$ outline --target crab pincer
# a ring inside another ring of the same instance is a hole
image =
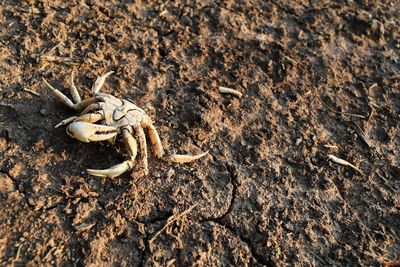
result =
[[[94,124],[82,121],[74,121],[65,129],[68,135],[83,142],[105,141],[114,138],[117,134],[117,128],[103,125]]]

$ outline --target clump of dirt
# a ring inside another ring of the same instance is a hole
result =
[[[321,1],[177,1],[173,2],[153,1],[7,1],[0,3],[0,233],[0,265],[107,265],[136,266],[147,265],[178,266],[199,265],[269,266],[292,265],[321,266],[376,266],[393,263],[392,259],[400,255],[400,100],[400,29],[399,5],[394,1],[349,1],[345,3]],[[66,94],[73,69],[76,83],[83,98],[89,97],[91,85],[96,77],[113,69],[115,73],[108,78],[103,91],[127,99],[144,108],[152,118],[168,151],[192,153],[209,150],[211,154],[204,159],[186,165],[168,164],[150,156],[148,177],[139,176],[140,160],[136,172],[111,179],[105,179],[89,176],[84,170],[91,167],[105,168],[123,161],[123,151],[110,145],[94,143],[85,144],[72,139],[53,125],[73,114],[51,96],[40,78],[44,77]],[[330,154],[348,161],[361,169],[364,174],[327,160]],[[243,94],[242,98],[219,94],[218,86],[234,88]]]

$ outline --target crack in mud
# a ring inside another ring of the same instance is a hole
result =
[[[231,194],[229,207],[227,209],[221,216],[214,218],[209,218],[205,220],[218,220],[222,219],[228,215],[232,212],[233,207],[236,197],[238,185],[238,180],[237,173],[235,173],[234,167],[227,163],[224,163],[218,160],[213,156],[211,155],[213,159],[217,164],[225,166],[226,170],[229,172],[230,178],[230,184],[231,182],[233,188]],[[200,149],[203,149],[197,145],[197,141],[192,135],[188,135],[194,145]],[[185,134],[182,130],[178,128],[177,130],[181,132],[183,134]],[[199,222],[204,221],[203,219]]]
[[[149,239],[147,236],[144,238],[143,239],[145,247],[143,253],[142,251],[139,263],[140,261],[140,266],[147,266],[146,264],[148,256],[150,253],[150,246]]]
[[[250,239],[245,237],[239,233],[233,227],[228,225],[225,218],[232,212],[235,201],[237,195],[238,183],[238,179],[237,174],[234,169],[234,167],[227,163],[223,163],[216,161],[217,163],[225,166],[230,175],[230,182],[233,187],[231,195],[230,204],[227,210],[220,216],[216,218],[207,218],[199,221],[200,223],[207,222],[212,222],[216,223],[220,225],[231,232],[234,236],[238,237],[241,241],[247,245],[253,257],[257,262],[257,263],[261,264],[265,266],[275,266],[271,260],[260,255],[256,252],[256,248],[252,243]]]
[[[216,219],[220,220],[224,218],[232,212],[233,206],[236,198],[238,186],[238,180],[237,175],[234,171],[231,165],[225,164],[226,169],[227,169],[230,174],[230,183],[231,183],[233,187],[231,195],[230,204],[227,210],[223,215]]]
[[[21,191],[20,186],[21,183],[18,183],[17,180],[10,176],[7,172],[1,171],[0,172],[5,175],[12,181],[14,186],[14,190],[23,196],[24,201],[29,208],[33,210],[35,209],[35,206],[29,203],[27,197],[26,189],[23,186]]]
[[[225,224],[223,219],[219,219],[213,220],[215,219],[208,219],[210,220],[205,220],[202,222],[213,222],[218,224],[226,229],[230,232],[231,232],[233,236],[237,237],[239,240],[247,245],[253,258],[255,259],[257,263],[262,265],[265,266],[276,266],[273,262],[269,257],[262,256],[257,253],[256,248],[252,243],[250,239],[242,235],[236,230],[231,226],[226,223]]]
[[[147,235],[143,238],[142,238],[144,245],[144,249],[142,250],[139,246],[138,248],[139,254],[140,252],[139,262],[139,266],[147,266],[146,262],[147,262],[148,257],[150,254],[150,244],[149,242],[150,238],[148,234],[145,234]],[[172,211],[168,211],[165,215],[156,217],[152,219],[147,221],[141,220],[137,220],[137,222],[142,223],[143,223],[145,228],[146,230],[148,224],[156,224],[160,222],[165,221],[173,214]],[[129,222],[133,221],[129,219],[123,212],[119,211],[117,211],[118,214],[128,222]],[[107,209],[102,201],[98,200],[98,203],[101,208],[104,212],[108,210]]]

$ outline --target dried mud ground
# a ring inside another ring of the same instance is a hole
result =
[[[0,265],[122,266],[394,266],[396,254],[400,258],[400,91],[399,86],[400,10],[398,1],[134,1],[0,1],[0,196]],[[124,160],[124,147],[97,143],[82,143],[67,136],[64,128],[53,128],[59,121],[75,114],[55,100],[41,81],[43,76],[67,95],[71,73],[75,69],[75,83],[85,99],[89,97],[91,85],[97,76],[111,70],[116,72],[107,79],[103,91],[132,101],[145,109],[154,121],[168,152],[193,153],[209,150],[208,157],[189,164],[170,164],[149,156],[149,176],[143,176],[139,159],[134,171],[113,179],[93,177],[86,173],[85,168],[106,168]],[[327,160],[330,154],[349,161],[361,169],[362,173]],[[232,87],[243,93],[242,98],[219,94],[218,86]]]

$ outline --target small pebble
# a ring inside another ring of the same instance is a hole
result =
[[[40,108],[40,113],[44,116],[48,116],[50,113],[48,109],[44,108],[42,108],[41,110]]]

